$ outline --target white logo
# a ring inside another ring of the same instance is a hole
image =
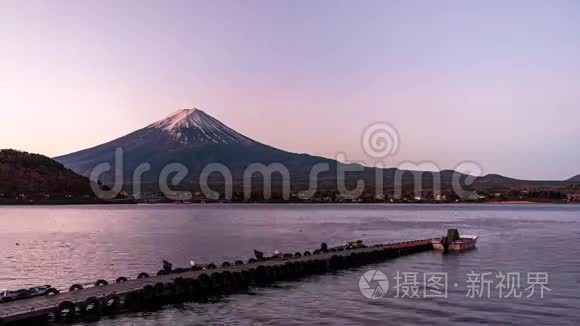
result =
[[[383,159],[393,155],[397,154],[400,146],[400,137],[396,128],[385,122],[377,122],[366,127],[362,136],[362,144],[364,152],[371,157],[378,159]]]
[[[379,299],[385,296],[388,290],[389,286],[389,282],[386,275],[380,271],[375,270],[371,270],[364,273],[361,277],[359,281],[359,288],[361,292],[366,298],[376,300],[374,299]]]

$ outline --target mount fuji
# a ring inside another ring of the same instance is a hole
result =
[[[184,109],[176,112],[157,122],[145,128],[159,132],[165,137],[184,145],[230,144],[246,145],[257,144],[256,142],[238,133],[202,111],[198,109]]]
[[[120,147],[123,151],[123,178],[125,183],[132,183],[133,172],[141,163],[150,163],[151,169],[142,176],[143,183],[156,183],[163,168],[172,163],[180,163],[187,167],[189,172],[188,181],[195,183],[206,164],[219,163],[228,167],[232,173],[235,182],[242,182],[243,173],[247,166],[253,163],[271,164],[280,163],[286,166],[290,172],[293,184],[308,177],[312,166],[318,163],[329,163],[333,170],[336,166],[336,162],[329,159],[302,154],[290,153],[258,142],[235,131],[199,109],[183,109],[141,129],[109,142],[87,149],[55,158],[59,162],[79,174],[89,177],[93,168],[102,163],[108,163],[114,166],[115,151]],[[113,173],[108,173],[101,181],[108,183],[113,181]]]
[[[200,174],[208,164],[217,163],[225,165],[232,173],[234,187],[242,185],[245,170],[250,164],[259,163],[266,165],[277,163],[284,165],[289,171],[293,190],[308,190],[310,174],[313,166],[320,163],[328,163],[329,170],[318,175],[318,185],[320,190],[337,190],[337,168],[344,164],[331,159],[303,154],[291,153],[263,144],[237,132],[199,109],[186,109],[177,111],[161,120],[110,142],[77,152],[54,158],[66,167],[81,175],[90,176],[95,167],[102,163],[108,163],[115,167],[115,151],[120,148],[123,152],[123,183],[127,185],[133,183],[133,174],[137,167],[143,163],[149,163],[150,169],[142,175],[140,183],[153,185],[151,189],[157,184],[163,168],[172,163],[178,163],[187,167],[189,174],[180,185],[188,189],[198,189]],[[502,190],[523,187],[557,187],[580,183],[578,177],[563,181],[537,181],[519,180],[493,174],[474,179],[472,186],[477,189],[487,189]],[[374,187],[378,169],[358,165],[359,171],[348,173],[345,178],[347,187],[353,189],[359,179],[368,186]],[[442,189],[450,189],[455,171],[445,170],[440,172],[424,172],[423,187],[428,188],[432,186],[435,176],[440,177]],[[392,188],[398,170],[394,168],[381,170],[385,187]],[[413,173],[404,173],[401,181],[403,185],[412,185],[415,181]],[[115,179],[113,171],[103,175],[99,180],[107,184],[112,183]],[[223,177],[210,175],[210,184],[223,185]],[[273,187],[279,186],[282,181],[281,175],[275,173],[272,177]]]

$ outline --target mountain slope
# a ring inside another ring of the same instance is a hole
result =
[[[146,128],[156,130],[178,142],[185,145],[220,144],[235,144],[246,145],[255,144],[256,142],[238,133],[202,111],[198,109],[184,109],[176,112]]]
[[[115,167],[115,150],[122,149],[123,155],[123,184],[134,184],[133,174],[140,165],[146,163],[149,169],[137,182],[147,184],[157,184],[164,168],[172,163],[178,163],[186,167],[189,173],[185,181],[180,184],[186,187],[193,187],[199,183],[199,175],[208,164],[218,163],[227,167],[231,171],[235,186],[242,184],[246,168],[252,164],[258,163],[265,164],[280,163],[289,170],[293,190],[308,189],[310,173],[313,166],[320,163],[328,164],[329,171],[319,174],[319,188],[327,190],[337,190],[337,169],[346,165],[330,159],[302,154],[290,153],[255,141],[237,132],[200,110],[194,109],[186,109],[177,111],[163,119],[134,132],[104,144],[55,158],[60,162],[77,173],[87,176],[101,163],[108,163]],[[565,185],[565,181],[529,181],[513,179],[498,175],[492,174],[474,179],[473,188],[492,190],[502,190],[520,187],[555,187]],[[387,190],[393,188],[398,170],[393,168],[380,171],[374,168],[362,167],[362,171],[347,173],[346,182],[349,189],[353,188],[357,180],[363,180],[367,186],[373,187],[376,183],[377,171],[383,174],[383,183]],[[451,189],[454,171],[445,170],[438,173],[423,172],[423,187],[428,189],[434,184],[434,178],[440,178],[442,189]],[[406,185],[413,185],[415,180],[413,173],[403,173],[401,184]],[[107,184],[114,182],[114,174],[110,172],[100,176],[99,180]],[[223,178],[212,175],[210,183],[223,184]],[[276,173],[273,178],[274,185],[278,185],[283,181]],[[262,181],[254,178],[253,183]],[[466,176],[460,175],[463,181]]]
[[[122,149],[124,178],[126,183],[132,182],[133,171],[142,163],[148,163],[152,169],[143,175],[144,182],[155,182],[164,167],[172,163],[184,164],[190,172],[189,180],[195,180],[207,164],[218,163],[228,166],[236,180],[240,181],[243,176],[243,171],[249,164],[256,163],[268,164],[281,163],[287,166],[292,174],[299,175],[309,172],[312,165],[321,162],[335,163],[334,161],[302,154],[289,153],[260,143],[238,133],[202,111],[195,109],[191,110],[180,110],[153,124],[107,143],[88,149],[55,158],[55,159],[79,174],[89,176],[95,167],[101,163],[114,164],[115,149]],[[103,182],[112,182],[112,174],[106,174]]]
[[[478,189],[501,191],[505,191],[510,189],[527,188],[554,188],[566,186],[569,182],[567,181],[554,181],[532,180],[523,180],[511,178],[496,174],[489,174],[478,178],[474,182],[474,187]]]
[[[89,181],[86,177],[79,176],[71,170],[67,169],[61,164],[45,156],[37,154],[32,154],[20,151],[6,149],[0,151],[0,193],[3,194],[4,199],[13,199],[22,194],[29,198],[34,198],[46,195],[50,195],[54,197],[69,195],[76,197],[80,197],[92,194]]]

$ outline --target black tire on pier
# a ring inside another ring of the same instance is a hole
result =
[[[349,255],[350,259],[350,266],[355,267],[357,267],[361,265],[360,259],[360,255],[356,252],[354,252]]]
[[[127,294],[124,298],[124,307],[128,310],[134,312],[139,311],[141,308],[143,304],[143,291],[134,291],[136,292],[131,292]]]
[[[348,255],[346,255],[341,257],[342,264],[342,268],[347,268],[351,267],[351,257]]]
[[[237,286],[234,281],[232,273],[228,271],[221,272],[223,283],[224,292],[229,293],[231,293],[235,291]]]
[[[60,293],[60,291],[54,288],[49,288],[46,293],[45,295],[50,296],[52,296]]]
[[[376,256],[376,252],[367,252],[369,253],[365,253],[366,259],[366,264],[371,263],[373,263],[377,261]]]
[[[195,300],[200,294],[201,296],[201,286],[199,280],[194,278],[186,278],[185,281],[186,282],[187,296],[188,301],[190,301]]]
[[[321,265],[320,260],[315,260],[311,262],[311,273],[314,274],[320,274],[321,272]]]
[[[363,254],[359,252],[355,252],[354,254],[354,258],[355,266],[360,266],[364,264],[364,259]]]
[[[355,251],[348,256],[349,258],[350,266],[353,267],[358,267],[360,265],[359,262],[359,256]]]
[[[299,278],[303,276],[304,272],[304,262],[300,261],[298,261],[293,263],[293,267],[294,275],[295,278]]]
[[[292,270],[290,264],[290,262],[287,262],[282,265],[279,266],[280,275],[281,279],[290,279],[292,276]]]
[[[276,280],[283,280],[287,278],[289,274],[289,273],[288,269],[286,265],[280,265],[276,267]]]
[[[284,279],[285,277],[285,270],[283,266],[281,265],[276,265],[278,266],[274,266],[273,271],[274,269],[274,281],[278,281]]]
[[[210,276],[205,273],[200,274],[197,279],[199,281],[200,289],[203,293],[204,296],[207,296],[211,291],[212,286],[212,282]]]
[[[232,266],[231,265],[231,263],[227,262],[223,262],[225,263],[222,263],[221,267],[223,268],[228,267]]]
[[[379,259],[377,254],[379,253],[375,251],[372,252],[368,253],[369,261],[369,263],[374,263],[378,261]]]
[[[74,284],[69,288],[69,292],[81,290],[83,289],[83,286],[80,284]]]
[[[140,273],[137,277],[137,279],[140,279],[149,278],[149,274],[144,272]]]
[[[363,265],[364,265],[368,263],[368,255],[366,253],[362,252],[361,252],[357,255],[359,255],[360,264]]]
[[[380,249],[379,252],[381,261],[384,261],[388,259],[388,251],[385,249]]]
[[[216,272],[215,272],[210,275],[211,280],[211,287],[212,291],[216,293],[222,291],[223,289],[223,278],[221,274]]]
[[[374,263],[376,261],[375,254],[374,252],[368,252],[366,253],[365,254],[365,264]]]
[[[193,271],[199,271],[203,269],[203,267],[201,266],[198,265],[194,266],[190,269]]]
[[[266,266],[265,269],[265,276],[266,274],[265,281],[268,283],[270,283],[274,281],[276,277],[277,274],[274,268],[270,266]]]
[[[303,274],[303,269],[302,262],[293,262],[292,266],[293,268],[294,279],[295,278],[300,278]]]
[[[96,286],[94,287],[105,286],[109,284],[106,280],[101,280],[103,279],[96,281],[94,285]]]
[[[162,298],[165,303],[169,303],[171,304],[173,303],[187,301],[187,296],[183,298],[178,297],[176,287],[174,283],[165,283],[164,286],[164,291],[162,294]]]
[[[267,269],[265,266],[261,265],[259,265],[256,269],[254,275],[254,282],[260,285],[267,283]]]
[[[357,252],[358,266],[360,266],[366,264],[366,255],[364,253],[360,252],[358,254]]]
[[[394,254],[392,249],[390,248],[385,248],[384,250],[386,258],[386,259],[390,259],[394,257]]]
[[[258,261],[254,258],[252,258],[248,260],[248,264],[253,264],[257,262]]]
[[[385,252],[384,250],[380,250],[378,251],[377,252],[377,253],[379,261],[383,261],[386,260],[387,257]]]
[[[189,280],[181,277],[179,277],[174,280],[172,285],[173,285],[175,291],[175,295],[178,301],[187,301],[187,300],[189,296],[188,282],[185,280]]]
[[[107,315],[111,315],[115,314],[120,310],[121,302],[119,296],[115,294],[110,294],[103,299],[102,308],[103,314]]]
[[[143,302],[146,308],[151,309],[156,309],[160,304],[159,299],[160,299],[154,286],[150,285],[147,285],[143,287]]]
[[[302,267],[302,275],[304,276],[308,276],[312,274],[312,261],[305,261],[301,263]]]
[[[290,278],[296,278],[300,277],[300,263],[298,262],[291,262],[287,264],[290,270]]]
[[[310,275],[317,274],[317,261],[319,260],[312,260],[308,262],[309,273]]]
[[[234,282],[237,288],[243,289],[248,287],[247,286],[249,285],[244,277],[241,272],[233,272],[232,275]]]
[[[311,254],[311,252],[309,251],[305,251],[303,255],[306,256],[310,256]]]
[[[353,254],[349,254],[351,255],[347,255],[343,256],[343,262],[344,268],[347,268],[354,267],[354,258]]]
[[[381,262],[382,261],[383,261],[387,259],[388,259],[388,251],[385,249],[379,251],[380,255]]]
[[[94,297],[90,297],[83,302],[80,306],[80,313],[83,321],[91,322],[99,320],[102,314],[101,309],[101,301]]]
[[[118,277],[115,282],[118,283],[123,283],[128,281],[129,280],[125,277]]]
[[[165,289],[165,284],[161,282],[159,282],[154,285],[155,292],[155,296],[160,297],[161,297],[164,295]]]
[[[206,267],[208,270],[215,269],[218,267],[213,263],[211,263],[206,266]]]
[[[59,304],[56,309],[54,313],[55,319],[60,322],[68,323],[72,323],[74,321],[75,317],[76,308],[74,303],[70,301],[64,301]]]
[[[286,278],[291,279],[292,279],[296,276],[294,264],[293,262],[286,262],[284,265],[284,269],[286,274]]]
[[[266,266],[265,269],[265,282],[267,283],[271,283],[275,281],[278,274],[278,271],[276,270],[276,266]]]
[[[329,263],[331,269],[336,270],[342,268],[342,257],[337,255],[333,255],[330,260]]]
[[[320,260],[319,265],[319,269],[320,273],[327,273],[329,268],[329,265],[327,260]]]
[[[241,271],[242,278],[247,285],[249,286],[254,280],[253,278],[255,273],[255,269],[248,269],[250,270],[245,270]]]
[[[245,263],[241,260],[238,260],[233,264],[238,265],[242,265]]]
[[[189,296],[191,300],[196,301],[202,301],[206,298],[205,293],[202,289],[201,286],[201,282],[197,279],[189,279],[189,284],[190,282],[189,289],[190,293]]]

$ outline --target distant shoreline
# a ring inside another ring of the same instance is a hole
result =
[[[86,205],[121,205],[136,204],[135,200],[129,200],[114,202],[102,200],[76,200],[45,200],[37,201],[29,200],[31,201],[17,200],[0,200],[0,206],[52,206],[75,205],[79,205],[77,206]]]
[[[392,205],[394,206],[399,205],[457,205],[461,204],[466,205],[536,205],[540,204],[545,205],[549,204],[558,205],[578,205],[580,202],[565,202],[543,201],[496,201],[474,202],[467,201],[463,202],[370,202],[295,202],[291,201],[287,202],[218,202],[214,201],[185,203],[173,202],[154,202],[150,203],[144,202],[137,202],[134,200],[126,200],[111,202],[112,201],[90,200],[66,200],[29,202],[0,200],[0,206],[70,206],[113,205],[160,205],[177,205],[181,206],[198,205],[230,204],[235,205],[265,205],[288,204],[302,204],[306,205],[311,204],[339,205],[352,204],[364,205],[369,204]]]
[[[500,201],[496,202],[484,202],[481,204],[527,204],[561,204],[559,203],[553,202],[548,201],[544,202],[528,201]],[[562,204],[571,204],[568,202],[564,203],[561,203]]]

